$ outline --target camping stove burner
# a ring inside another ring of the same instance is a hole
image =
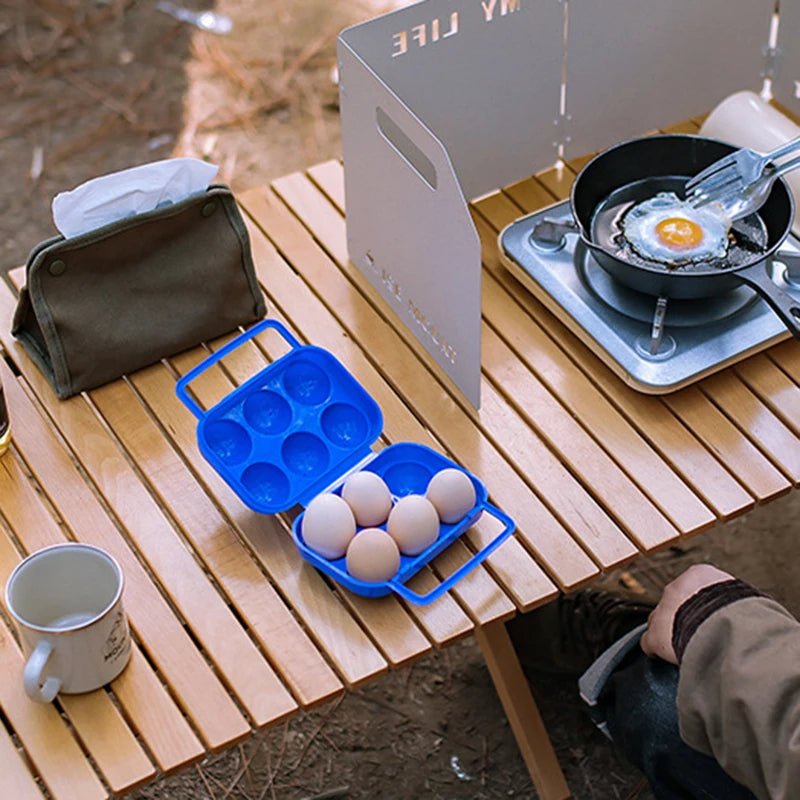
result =
[[[784,324],[755,291],[743,285],[716,297],[689,300],[657,298],[628,288],[613,279],[598,263],[576,233],[568,200],[515,221],[503,231],[500,238],[502,261],[533,294],[632,387],[647,393],[660,394],[681,388],[790,336]],[[783,289],[800,295],[800,241],[789,235],[770,265],[771,278]]]
[[[582,279],[599,300],[624,315],[649,324],[653,321],[658,298],[638,292],[617,281],[596,262],[588,248],[579,239],[575,245],[575,260]],[[720,295],[701,299],[669,299],[665,317],[665,326],[691,327],[732,317],[747,305],[758,300],[757,293],[745,285]]]

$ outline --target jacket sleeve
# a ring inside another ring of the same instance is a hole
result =
[[[682,652],[677,701],[681,736],[690,746],[715,758],[729,775],[747,787],[758,797],[779,800],[800,797],[800,623],[775,601],[763,596],[748,596],[714,610],[695,627]]]

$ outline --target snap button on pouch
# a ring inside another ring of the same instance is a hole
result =
[[[60,260],[55,260],[49,264],[48,269],[49,273],[54,276],[59,276],[63,274],[66,270],[66,265],[64,261],[59,259]]]
[[[203,205],[201,212],[204,217],[209,217],[215,212],[217,204],[213,201],[207,203]]]

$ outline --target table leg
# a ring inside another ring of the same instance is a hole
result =
[[[521,753],[541,800],[567,800],[571,795],[530,688],[503,622],[499,621],[475,629],[476,637]]]

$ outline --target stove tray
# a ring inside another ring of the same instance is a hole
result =
[[[568,233],[561,249],[547,249],[533,243],[531,233],[536,222],[545,218],[557,220],[571,218],[570,203],[564,201],[520,218],[503,229],[498,238],[501,260],[508,270],[617,374],[633,388],[648,394],[665,394],[684,387],[789,337],[789,332],[765,301],[744,287],[735,291],[739,296],[712,301],[710,307],[717,307],[710,322],[701,322],[686,314],[680,324],[671,324],[668,306],[664,336],[658,354],[649,354],[651,324],[648,313],[639,310],[630,316],[609,305],[594,288],[603,283],[605,275],[587,279],[595,270],[603,272],[576,234]],[[790,236],[782,247],[782,251],[800,254],[800,241]],[[640,294],[642,307],[655,306],[656,298]],[[719,312],[719,305],[730,301],[730,313]],[[743,297],[742,292],[752,294],[752,298]]]

